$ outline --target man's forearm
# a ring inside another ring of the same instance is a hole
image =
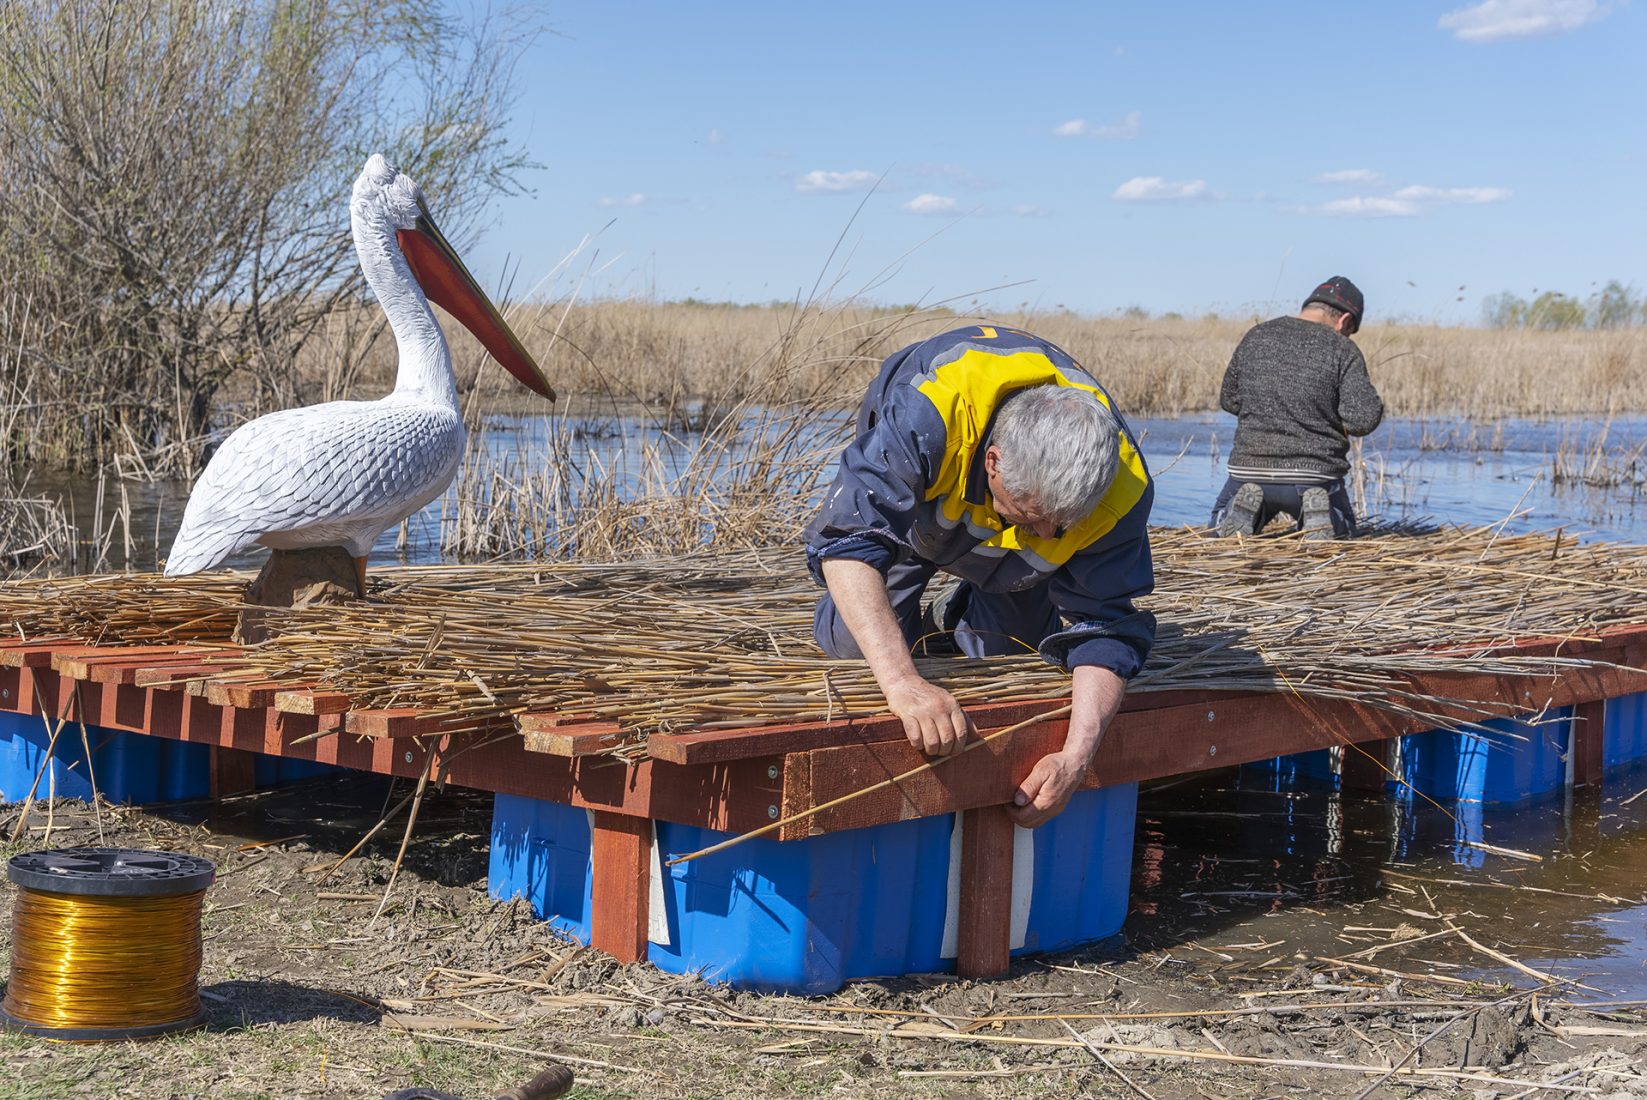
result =
[[[972,730],[971,722],[952,694],[920,677],[910,653],[910,648],[891,605],[882,576],[874,567],[851,559],[827,559],[821,567],[835,606],[864,656],[885,697],[890,711],[903,721],[906,735],[913,746],[930,754],[943,755],[957,750]]]
[[[1073,670],[1071,718],[1063,749],[1040,758],[1015,793],[1008,813],[1016,824],[1030,828],[1036,827],[1059,813],[1083,783],[1109,722],[1118,710],[1126,689],[1126,682],[1114,672],[1101,666],[1080,665]]]
[[[884,578],[873,566],[852,559],[834,558],[823,561],[822,570],[830,594],[843,620],[884,692],[893,684],[917,675],[908,644],[891,606]]]
[[[1063,751],[1089,764],[1095,755],[1107,727],[1119,709],[1127,688],[1127,682],[1108,668],[1094,665],[1082,665],[1073,670],[1072,713]]]

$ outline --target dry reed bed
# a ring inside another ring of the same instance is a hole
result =
[[[810,639],[813,588],[795,551],[765,550],[624,563],[410,568],[378,571],[370,602],[279,614],[277,637],[240,653],[223,672],[344,691],[361,707],[417,707],[466,727],[529,711],[556,711],[614,721],[630,733],[827,718],[881,711],[885,703],[862,662],[826,660]],[[1584,637],[1600,627],[1639,621],[1647,583],[1647,548],[1565,541],[1540,535],[1500,537],[1492,528],[1309,544],[1296,539],[1216,540],[1191,531],[1156,530],[1157,593],[1147,602],[1160,619],[1159,643],[1133,690],[1206,689],[1293,691],[1316,698],[1353,698],[1443,724],[1448,702],[1414,693],[1405,674],[1427,671],[1533,674],[1580,662],[1573,658],[1494,656],[1493,644],[1528,636]],[[0,613],[19,637],[67,635],[102,644],[223,643],[231,636],[243,578],[222,574],[168,580],[152,575],[113,575],[0,585]],[[1028,652],[1020,657],[927,660],[923,671],[969,702],[1054,698],[1067,692],[1067,676]]]
[[[1061,345],[1097,375],[1131,416],[1167,415],[1216,409],[1223,370],[1245,330],[1264,317],[1091,316],[1064,311],[977,316],[938,309],[891,310],[848,303],[756,306],[618,300],[575,304],[519,303],[508,315],[561,393],[599,411],[639,404],[665,418],[689,404],[721,406],[743,398],[776,403],[825,399],[841,409],[854,406],[884,357],[912,341],[978,320],[1024,328]],[[1392,415],[1411,417],[1455,415],[1478,419],[1647,411],[1647,330],[1501,330],[1375,321],[1356,337]],[[336,357],[325,347],[294,366],[296,378],[315,380],[298,390],[331,397],[374,395],[393,380],[393,344],[380,343],[342,389],[332,375]],[[458,360],[460,383],[511,392],[494,367],[483,376],[478,346],[455,326],[448,326]],[[380,324],[368,309],[341,326]]]

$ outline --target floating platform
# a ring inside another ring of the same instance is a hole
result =
[[[1498,648],[1504,654],[1578,659],[1536,674],[1413,673],[1413,691],[1470,704],[1445,718],[1535,721],[1536,737],[1509,723],[1498,746],[1471,734],[1433,732],[1420,720],[1366,703],[1279,693],[1174,691],[1132,693],[1109,731],[1076,803],[1058,820],[1031,834],[1015,829],[1003,808],[1034,762],[1063,743],[1065,720],[1047,718],[897,784],[845,802],[836,801],[922,763],[890,716],[651,735],[646,759],[606,756],[613,728],[561,714],[524,714],[509,729],[444,726],[440,716],[407,710],[357,710],[339,693],[235,678],[207,647],[95,647],[63,640],[0,645],[0,789],[8,800],[27,796],[52,728],[63,719],[48,780],[58,795],[90,793],[77,785],[87,744],[99,791],[134,802],[243,792],[282,768],[342,767],[413,778],[426,774],[495,794],[491,888],[499,897],[526,896],[543,917],[624,961],[642,961],[760,988],[820,994],[852,978],[950,968],[973,978],[1003,973],[1014,953],[1065,948],[1113,934],[1125,917],[1135,785],[1141,781],[1335,748],[1338,781],[1384,783],[1386,762],[1375,743],[1402,741],[1424,783],[1454,782],[1450,797],[1467,799],[1478,774],[1482,792],[1530,793],[1550,783],[1597,784],[1606,769],[1647,753],[1647,626],[1609,628],[1586,640],[1538,638]],[[1048,714],[1061,699],[982,705],[970,711],[985,732]],[[768,838],[671,868],[669,858],[784,820]],[[1550,748],[1539,760],[1499,760],[1523,744]]]

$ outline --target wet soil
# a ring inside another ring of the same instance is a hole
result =
[[[387,907],[375,918],[401,837],[396,824],[330,877],[324,872],[375,823],[391,791],[380,777],[326,779],[210,804],[182,804],[145,811],[64,803],[32,810],[21,848],[100,843],[196,852],[221,868],[203,916],[205,1031],[145,1043],[72,1046],[0,1034],[0,1097],[96,1096],[373,1098],[418,1084],[469,1098],[493,1097],[558,1057],[576,1069],[579,1097],[998,1096],[1267,1097],[1303,1091],[1329,1096],[1647,1096],[1647,993],[1641,924],[1647,797],[1624,804],[1647,778],[1622,776],[1602,790],[1465,824],[1373,794],[1274,790],[1274,779],[1248,771],[1160,784],[1140,797],[1132,913],[1122,937],[1081,952],[1016,960],[1006,979],[974,983],[943,974],[852,984],[831,997],[806,999],[745,994],[644,966],[624,967],[556,936],[521,903],[488,899],[485,884],[490,798],[455,790],[430,796]],[[1521,857],[1482,852],[1477,843],[1521,851]],[[20,807],[0,807],[6,836]]]

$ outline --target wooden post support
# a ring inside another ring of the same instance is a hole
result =
[[[592,837],[592,884],[591,945],[626,964],[647,958],[649,918],[648,905],[650,886],[653,822],[647,818],[595,810]]]
[[[962,831],[957,952],[957,973],[963,978],[986,978],[1001,975],[1009,970],[1010,956],[1014,826],[1004,806],[988,806],[963,812]]]
[[[1604,741],[1605,699],[1575,704],[1569,750],[1572,755],[1572,781],[1575,786],[1591,785],[1601,782],[1604,766]]]
[[[1394,742],[1388,740],[1368,743],[1349,743],[1341,746],[1340,784],[1345,790],[1382,791],[1387,780],[1392,778],[1389,772],[1390,749]]]
[[[211,744],[210,749],[210,796],[215,799],[248,792],[256,789],[256,753],[249,751]]]

